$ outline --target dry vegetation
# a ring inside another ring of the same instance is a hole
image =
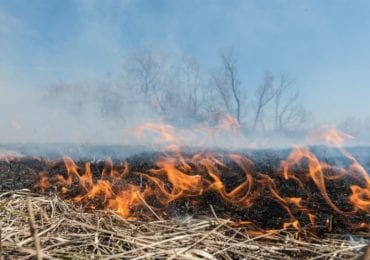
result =
[[[118,259],[148,259],[152,258],[189,259],[287,259],[356,259],[363,255],[366,245],[365,240],[351,241],[333,235],[321,238],[306,233],[302,236],[303,231],[279,230],[274,233],[267,233],[254,236],[248,235],[248,227],[236,227],[231,220],[214,217],[161,220],[146,222],[125,220],[113,212],[96,211],[92,213],[82,211],[70,203],[62,201],[55,195],[46,196],[32,193],[26,190],[0,193],[1,242],[0,249],[3,259]]]

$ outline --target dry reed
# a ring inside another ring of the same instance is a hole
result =
[[[211,217],[158,220],[145,222],[141,221],[129,221],[112,212],[104,211],[85,212],[72,203],[64,202],[55,195],[45,195],[35,194],[25,190],[0,193],[0,232],[1,236],[0,251],[3,259],[31,259],[39,257],[43,259],[190,259],[358,259],[367,247],[366,239],[360,239],[356,242],[334,236],[319,238],[313,235],[308,239],[297,239],[297,231],[281,229],[275,232],[252,236],[248,235],[247,227],[236,227],[231,220],[219,218],[215,215]],[[38,232],[31,235],[30,226],[33,231]]]

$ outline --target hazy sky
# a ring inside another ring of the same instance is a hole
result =
[[[334,122],[349,115],[365,116],[370,114],[370,2],[365,0],[287,1],[282,0],[230,1],[198,1],[182,0],[170,1],[155,0],[117,1],[21,0],[0,0],[0,95],[1,101],[0,116],[4,124],[25,111],[19,107],[27,105],[30,94],[35,93],[49,83],[61,81],[75,81],[114,78],[119,75],[125,56],[132,51],[150,45],[157,49],[180,55],[184,54],[196,57],[206,69],[217,66],[219,49],[233,47],[238,59],[243,85],[251,94],[265,70],[288,73],[295,81],[296,86],[301,90],[302,100],[319,122]],[[33,111],[31,101],[26,111]]]

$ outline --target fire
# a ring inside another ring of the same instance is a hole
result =
[[[145,197],[145,194],[150,190],[146,190],[143,192],[141,192],[139,187],[132,185],[128,185],[123,189],[113,198],[109,200],[107,207],[108,208],[112,210],[117,212],[120,215],[125,218],[131,218],[132,216],[132,211],[142,203],[141,199],[141,195]]]
[[[161,160],[157,162],[158,169],[152,169],[148,172],[153,175],[145,174],[141,174],[145,177],[153,182],[159,192],[161,198],[160,201],[165,205],[181,197],[185,197],[198,196],[202,194],[203,190],[202,184],[202,180],[201,176],[197,175],[191,175],[191,173],[187,173],[176,168],[176,160],[173,158],[167,158]],[[160,176],[166,176],[167,180],[171,185],[171,189],[166,189],[166,183],[160,179]],[[180,157],[180,162],[184,159]]]
[[[166,218],[166,210],[174,203],[183,203],[194,208],[204,206],[204,198],[208,196],[215,198],[227,207],[233,207],[242,210],[253,210],[254,205],[267,198],[281,208],[286,214],[286,219],[281,228],[291,228],[298,229],[307,224],[314,225],[317,219],[316,212],[318,208],[315,201],[316,195],[312,194],[308,186],[314,187],[319,192],[321,200],[338,215],[345,216],[370,213],[370,181],[369,176],[365,169],[356,159],[340,146],[344,138],[349,136],[331,129],[328,133],[320,133],[319,137],[336,146],[345,158],[349,159],[350,163],[346,168],[340,168],[321,161],[308,147],[300,146],[294,147],[286,159],[281,161],[280,166],[271,173],[258,169],[252,159],[242,154],[229,153],[214,153],[202,151],[189,155],[182,152],[179,146],[180,142],[173,127],[166,125],[147,124],[138,130],[138,135],[143,135],[144,131],[153,131],[159,135],[157,141],[167,143],[162,154],[150,169],[142,170],[135,170],[126,162],[118,168],[111,159],[107,159],[99,180],[95,179],[89,162],[83,167],[79,166],[69,157],[64,157],[64,163],[67,174],[54,176],[42,173],[36,188],[45,191],[54,185],[58,186],[64,197],[92,209],[110,210],[127,219],[135,219],[153,215]],[[348,188],[349,195],[340,206],[328,192],[328,185],[339,185],[344,178],[352,181]],[[296,185],[295,192],[284,190],[284,181],[289,185]],[[253,220],[240,218],[234,222],[253,224]],[[226,125],[236,127],[235,122],[228,119]]]
[[[291,227],[295,229],[299,229],[299,224],[298,220],[295,220],[291,222],[287,222],[283,224],[283,228],[286,229],[291,228]]]
[[[228,114],[224,115],[223,116],[219,122],[215,129],[219,130],[220,131],[230,131],[230,132],[232,135],[236,135],[240,128],[240,126],[237,120],[233,117]]]
[[[345,141],[349,140],[354,139],[354,137],[343,132],[339,130],[333,126],[324,126],[319,129],[311,131],[307,134],[306,139],[311,142],[316,143],[320,143],[322,142],[327,145],[333,145],[337,147],[340,147]]]
[[[167,124],[146,123],[141,126],[137,128],[136,128],[135,132],[137,137],[140,139],[144,138],[145,132],[151,132],[157,135],[154,139],[155,144],[156,143],[163,144],[178,144],[180,139],[180,137],[175,134],[176,129],[172,126]]]
[[[343,214],[347,214],[338,208],[331,200],[327,193],[327,189],[326,189],[324,169],[331,167],[326,164],[319,161],[317,157],[306,148],[304,147],[302,148],[296,147],[293,151],[289,156],[288,159],[282,162],[283,172],[285,179],[289,179],[291,177],[297,181],[302,188],[304,184],[300,181],[299,176],[296,176],[294,172],[292,173],[289,172],[289,168],[297,164],[303,160],[307,160],[308,164],[308,169],[307,173],[316,185],[321,194],[325,200],[334,210]]]
[[[38,183],[36,183],[35,188],[39,189],[43,192],[45,192],[50,186],[50,184],[48,178],[47,172],[40,172],[39,176],[40,178]]]
[[[362,210],[368,213],[370,213],[370,190],[367,188],[362,188],[358,186],[354,185],[352,186],[351,187],[352,193],[349,198],[349,199],[354,206],[357,210]]]

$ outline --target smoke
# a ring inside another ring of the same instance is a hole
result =
[[[366,117],[366,110],[360,104],[365,102],[368,93],[367,82],[359,66],[366,68],[366,62],[356,63],[346,55],[338,55],[345,46],[339,45],[342,41],[328,42],[321,33],[312,31],[321,21],[329,36],[335,39],[346,27],[340,27],[342,19],[328,18],[324,10],[310,4],[306,6],[291,4],[264,9],[256,3],[210,6],[198,3],[196,12],[185,1],[178,4],[165,3],[161,6],[152,6],[149,2],[113,1],[78,1],[71,5],[65,4],[64,8],[45,2],[36,6],[27,7],[19,3],[2,3],[0,7],[0,119],[0,143],[68,143],[88,145],[152,145],[157,137],[152,133],[140,138],[136,134],[137,128],[147,123],[170,126],[180,145],[237,148],[289,147],[293,144],[307,143],[305,137],[306,132],[325,123],[335,124],[356,138],[348,141],[348,145],[367,144],[365,140],[370,140],[370,125]],[[346,37],[346,45],[351,38],[358,47],[351,50],[356,58],[369,51],[357,41],[361,31],[350,30],[352,37]],[[292,84],[277,103],[276,92],[283,81],[281,70],[287,72]],[[220,59],[219,50],[225,46],[234,46],[234,51],[224,59]],[[336,64],[354,64],[348,74],[343,73],[348,69]],[[344,111],[358,115],[358,121],[351,116],[346,120]],[[264,88],[268,90],[260,105],[258,101]],[[302,42],[317,40],[313,48]],[[345,8],[336,6],[335,13],[340,14]],[[263,74],[266,68],[272,68],[272,73]],[[231,65],[234,74],[230,74],[227,65]],[[350,18],[356,23],[361,16]],[[319,67],[317,57],[323,57]],[[228,118],[235,118],[237,122],[232,123]],[[260,110],[257,118],[256,111],[261,104]],[[293,103],[283,112],[289,102]],[[215,33],[216,26],[221,33]],[[151,44],[155,47],[143,48]],[[311,53],[310,57],[301,53]]]
[[[231,107],[234,101],[230,92],[227,97],[228,105],[223,104],[224,100],[217,88],[212,88],[213,82],[207,79],[214,77],[206,74],[195,64],[176,59],[161,65],[162,60],[155,56],[140,56],[139,60],[145,63],[134,64],[142,53],[136,52],[122,70],[122,77],[114,79],[75,81],[61,81],[44,84],[40,87],[19,85],[12,89],[6,83],[2,91],[1,116],[3,120],[0,137],[1,143],[67,143],[85,145],[143,145],[159,149],[164,146],[174,144],[181,146],[208,147],[217,147],[232,149],[286,148],[296,144],[325,145],[324,141],[307,141],[306,135],[312,127],[301,115],[291,124],[282,125],[280,129],[274,128],[274,98],[261,112],[258,128],[253,128],[253,123],[256,119],[253,108],[253,104],[259,96],[248,96],[252,100],[241,107],[242,116],[239,122],[232,113],[236,110]],[[361,143],[355,139],[345,143],[354,145]],[[222,87],[227,88],[227,78],[223,78]],[[296,107],[292,105],[292,116],[296,115]],[[294,101],[288,91],[288,102]],[[143,66],[148,66],[147,70],[140,70]],[[272,85],[270,91],[275,91]]]

